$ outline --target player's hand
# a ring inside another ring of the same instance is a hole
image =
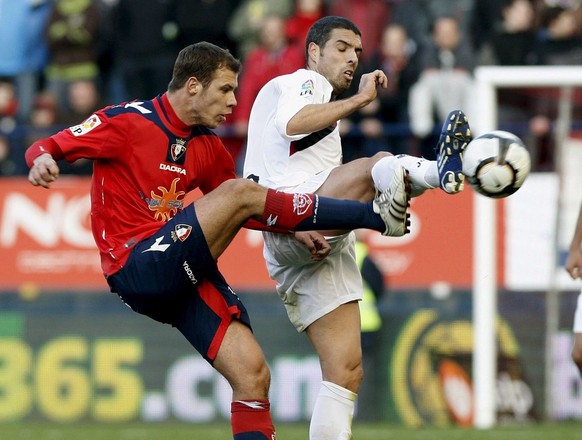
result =
[[[59,176],[60,171],[56,162],[49,153],[45,153],[34,159],[33,164],[29,172],[28,177],[29,182],[34,186],[41,186],[48,189],[51,183],[55,181]]]
[[[565,267],[567,272],[570,274],[571,278],[575,280],[578,279],[582,279],[582,251],[578,249],[579,250],[571,250],[568,256]]]
[[[367,103],[371,102],[376,98],[377,94],[377,87],[380,86],[384,88],[388,88],[388,79],[384,72],[380,70],[376,70],[361,76],[358,92],[361,96],[366,98]]]
[[[298,231],[294,233],[296,239],[307,247],[311,254],[312,261],[320,261],[327,257],[331,251],[331,247],[323,235],[317,232],[313,231]]]

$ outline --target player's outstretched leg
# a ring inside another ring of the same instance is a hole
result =
[[[468,120],[465,114],[460,110],[455,110],[450,112],[446,120],[443,125],[438,143],[436,148],[437,161],[440,187],[446,192],[450,194],[454,194],[460,192],[464,186],[464,176],[462,171],[463,163],[463,153],[472,138]]]
[[[378,191],[372,205],[375,212],[380,215],[386,225],[386,229],[382,235],[398,237],[409,232],[410,220],[410,215],[407,210],[410,205],[411,186],[409,181],[408,172],[403,166],[397,165],[390,185],[383,191]]]

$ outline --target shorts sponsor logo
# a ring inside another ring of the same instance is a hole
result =
[[[192,230],[192,226],[185,224],[178,224],[177,226],[176,224],[174,231],[171,232],[171,236],[175,243],[178,239],[179,241],[183,242],[188,238]]]
[[[183,263],[183,267],[188,277],[191,281],[193,284],[197,284],[197,280],[187,261],[184,261]]]
[[[77,137],[85,134],[91,131],[95,128],[101,124],[101,121],[97,115],[94,114],[80,124],[69,128],[73,135]]]

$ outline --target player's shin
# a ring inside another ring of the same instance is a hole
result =
[[[309,194],[285,193],[269,189],[262,221],[265,225],[275,227],[301,231],[310,230],[323,230],[342,229],[349,230],[361,228],[384,231],[385,225],[381,217],[374,212],[372,204],[349,200],[341,200]]]

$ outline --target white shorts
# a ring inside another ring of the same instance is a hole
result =
[[[362,280],[355,256],[355,236],[353,232],[337,237],[327,237],[332,249],[329,256],[319,262],[312,262],[308,249],[290,234],[263,233],[265,242],[264,255],[270,276],[277,282],[277,291],[285,306],[289,319],[300,333],[315,321],[343,304],[362,299]]]
[[[322,262],[312,262],[309,250],[291,235],[264,232],[264,254],[269,274],[277,283],[277,291],[285,306],[289,319],[299,333],[315,321],[345,303],[362,299],[362,280],[355,256],[355,234],[351,232],[337,237],[326,237],[332,249],[330,253]],[[283,190],[303,193],[313,193],[324,183],[332,169],[328,169],[314,176],[310,180],[292,188],[286,188]]]
[[[576,310],[575,311],[573,327],[573,332],[576,333],[582,333],[582,290],[578,297]]]

